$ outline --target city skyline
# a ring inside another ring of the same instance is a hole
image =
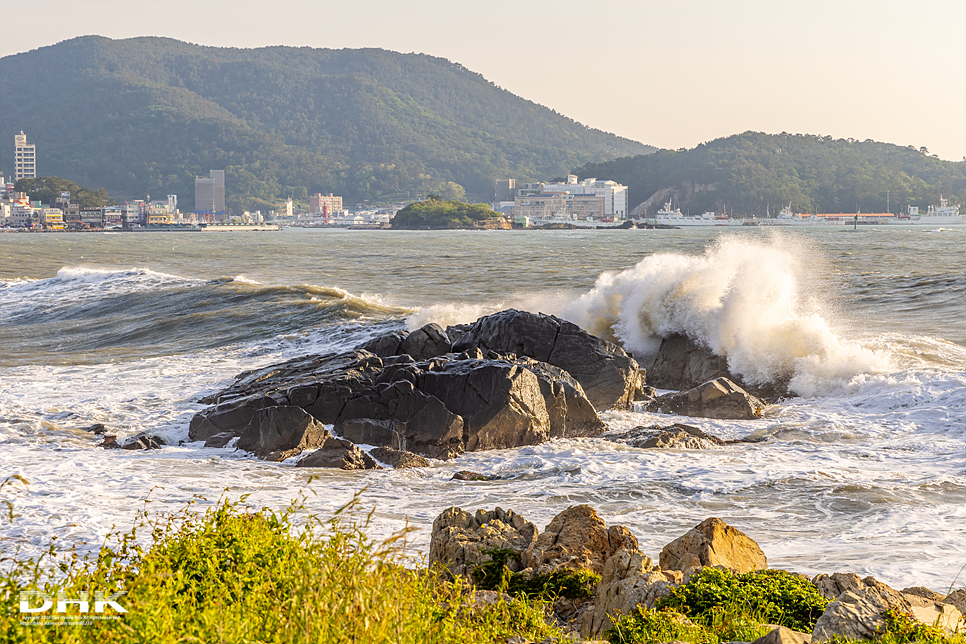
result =
[[[950,0],[816,1],[792,0],[788,2],[684,0],[678,2],[610,0],[592,3],[563,0],[441,2],[437,0],[330,2],[280,0],[269,5],[259,0],[222,1],[146,0],[39,0],[32,3],[4,3],[0,16],[5,24],[39,24],[49,15],[59,19],[41,30],[9,30],[0,48],[4,57],[89,33],[115,38],[163,36],[203,45],[251,48],[276,45],[346,48],[377,47],[405,53],[424,53],[458,62],[505,89],[588,125],[648,144],[675,149],[745,131],[803,133],[924,147],[945,160],[961,161],[966,155],[966,3]],[[569,84],[594,81],[598,92],[575,92]]]

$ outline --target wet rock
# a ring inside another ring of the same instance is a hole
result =
[[[210,436],[204,444],[205,447],[220,448],[224,448],[236,436],[231,432],[224,432]]]
[[[378,447],[370,450],[369,455],[378,461],[386,464],[396,469],[424,467],[430,466],[430,462],[425,458],[408,451],[395,449],[384,447]]]
[[[401,351],[400,347],[408,335],[405,331],[394,331],[376,337],[359,346],[357,349],[367,351],[382,358],[399,355]]]
[[[617,346],[589,334],[575,325],[555,317],[511,309],[478,319],[453,345],[453,350],[457,352],[477,347],[485,353],[490,350],[524,356],[562,368],[580,383],[589,400],[597,410],[628,407],[639,384],[639,372],[637,362]]]
[[[305,455],[296,463],[296,467],[314,467],[335,468],[345,470],[359,470],[382,469],[374,459],[350,441],[333,436],[329,431],[323,430],[319,443],[319,448]]]
[[[218,404],[195,415],[189,423],[189,441],[206,441],[216,434],[228,432],[237,437],[251,421],[258,410],[278,405],[278,401],[262,394],[255,394],[237,398],[228,402]]]
[[[103,436],[103,441],[95,446],[106,449],[120,449],[121,445],[116,441],[116,435],[111,434],[107,434]]]
[[[712,517],[703,521],[684,535],[665,546],[660,555],[660,565],[662,570],[679,570],[687,574],[704,566],[722,566],[739,573],[744,573],[767,568],[767,559],[758,545],[748,536],[717,518]]]
[[[494,480],[498,477],[484,475],[481,473],[474,472],[467,470],[462,470],[457,472],[452,476],[451,480],[472,481],[485,481]]]
[[[105,434],[107,430],[106,426],[101,423],[95,423],[88,427],[83,430],[84,431],[93,433],[97,435]]]
[[[647,384],[663,389],[684,390],[695,387],[702,383],[722,377],[734,380],[733,376],[729,373],[726,359],[716,355],[708,349],[698,345],[684,335],[672,335],[661,340],[660,349],[647,365]]]
[[[627,431],[609,433],[603,436],[608,440],[621,443],[640,448],[652,448],[703,449],[726,444],[723,440],[692,426],[676,423],[669,426],[639,426]]]
[[[635,611],[639,605],[651,608],[657,600],[670,595],[672,589],[682,582],[683,576],[679,571],[660,571],[647,556],[635,549],[621,549],[608,559],[603,568],[601,582],[595,595],[593,613],[583,625],[581,631],[584,636],[599,635],[612,626],[612,617],[629,614]]]
[[[135,450],[160,449],[165,443],[157,437],[142,432],[127,439],[121,447],[126,450]]]
[[[608,529],[605,523],[588,504],[569,507],[555,517],[524,555],[524,564],[538,573],[548,572],[562,566],[575,569],[586,569],[601,573],[607,559],[614,553],[623,548],[635,550],[639,547],[636,539],[625,526],[612,526]]]
[[[478,510],[474,515],[452,506],[439,515],[433,523],[428,562],[431,566],[438,563],[444,566],[455,576],[467,577],[475,566],[491,559],[490,555],[483,552],[498,548],[522,552],[529,548],[538,535],[536,527],[511,510],[495,509],[491,511]],[[506,563],[511,570],[519,571],[520,565],[512,558]]]
[[[297,455],[306,449],[319,447],[328,433],[322,424],[300,407],[286,406],[275,406],[257,410],[252,419],[240,436],[237,447],[272,461],[279,461]]]
[[[537,376],[548,412],[550,427],[550,438],[594,437],[606,431],[606,427],[578,381],[565,370],[547,363],[524,357],[516,358],[513,362],[526,368]]]
[[[432,323],[411,332],[401,343],[398,351],[409,355],[417,361],[425,360],[451,352],[452,345],[445,331],[438,324]]]
[[[726,378],[719,378],[705,383],[688,391],[661,396],[646,404],[644,409],[651,412],[720,419],[759,419],[765,404]]]

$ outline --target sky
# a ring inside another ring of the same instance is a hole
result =
[[[0,56],[15,54],[80,36],[95,34],[117,39],[139,36],[164,36],[204,45],[252,48],[273,45],[343,48],[377,47],[396,51],[426,53],[460,63],[503,88],[588,125],[662,148],[689,148],[705,141],[746,131],[802,133],[911,145],[947,160],[966,161],[966,0],[183,0],[0,0]]]

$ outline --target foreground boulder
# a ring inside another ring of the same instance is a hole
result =
[[[454,341],[453,350],[457,352],[473,348],[528,357],[564,369],[580,383],[589,400],[597,410],[629,407],[640,384],[639,366],[636,361],[616,345],[591,335],[574,324],[552,316],[509,309],[477,320],[464,334]]]
[[[439,515],[433,523],[428,562],[430,566],[437,564],[444,566],[455,576],[469,577],[473,568],[491,559],[489,552],[495,549],[511,549],[519,553],[525,551],[532,545],[538,534],[536,527],[511,510],[504,511],[500,508],[490,511],[478,510],[474,516],[459,508],[451,507]],[[512,558],[506,562],[509,568],[516,571],[520,569],[518,561]]]
[[[636,549],[621,549],[608,559],[602,570],[602,579],[594,598],[594,609],[585,620],[581,627],[582,636],[600,635],[613,625],[613,618],[632,613],[640,606],[651,608],[657,600],[669,595],[674,587],[682,583],[683,575],[678,571],[662,571],[652,563],[651,559]]]
[[[687,391],[661,396],[646,404],[644,409],[651,412],[720,419],[750,420],[760,418],[765,403],[747,392],[726,378],[717,378]]]
[[[664,547],[660,555],[660,566],[662,570],[680,570],[686,575],[704,566],[722,566],[738,573],[746,573],[767,568],[767,559],[758,545],[748,536],[717,518],[712,517],[703,521],[694,528]]]
[[[591,570],[600,574],[607,559],[620,549],[638,550],[638,542],[625,526],[606,527],[605,523],[588,504],[571,507],[557,515],[523,555],[523,564],[541,574],[560,567]]]
[[[895,609],[910,615],[920,622],[941,627],[948,633],[959,632],[963,629],[962,614],[955,606],[936,599],[936,594],[918,593],[914,594],[898,591],[870,577],[855,581],[854,576],[837,574],[833,576],[835,583],[845,582],[847,587],[827,608],[817,621],[813,630],[813,641],[817,643],[839,638],[860,639],[871,639],[884,631],[888,627],[882,613],[890,609]]]

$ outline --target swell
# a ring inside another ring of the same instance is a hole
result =
[[[31,364],[89,364],[113,360],[165,355],[260,341],[281,335],[320,332],[353,321],[382,321],[404,315],[408,310],[358,296],[337,288],[306,285],[267,286],[239,278],[192,280],[145,270],[77,272],[67,268],[52,279],[6,283],[0,292],[4,312],[0,318],[0,340],[7,349],[0,359],[0,366]]]

